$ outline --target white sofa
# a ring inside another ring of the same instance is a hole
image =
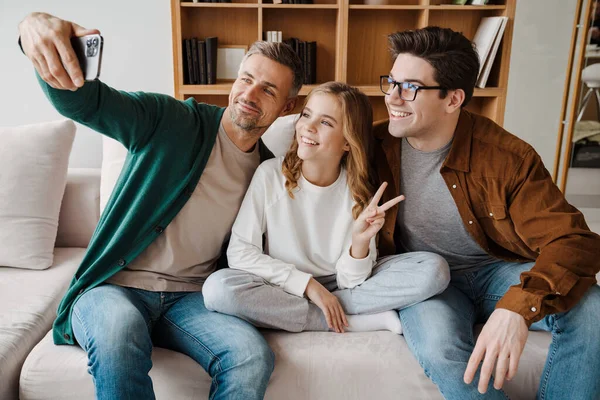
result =
[[[87,372],[87,356],[78,346],[57,346],[53,344],[50,330],[58,304],[82,257],[99,217],[100,191],[100,169],[70,169],[61,208],[55,252],[54,265],[46,270],[28,270],[0,267],[0,400],[11,400],[19,397],[24,400],[75,399],[94,399],[94,389],[91,376]],[[266,393],[266,399],[306,400],[313,399],[441,399],[442,397],[434,384],[430,382],[409,350],[403,337],[388,332],[354,333],[343,334],[310,332],[295,334],[272,331],[263,331],[276,356],[276,366]],[[188,399],[207,398],[211,379],[193,360],[182,354],[156,347],[153,353],[153,367],[150,373],[158,399]],[[505,389],[512,399],[534,399],[551,337],[547,332],[531,332],[516,378],[506,384]],[[288,145],[270,146],[281,153]]]
[[[19,351],[15,353],[12,375],[5,378],[13,392],[2,395],[2,399],[16,398],[17,379],[20,371],[19,396],[23,400],[76,399],[94,399],[94,389],[91,376],[87,372],[87,356],[78,346],[54,346],[49,330],[59,301],[80,261],[98,218],[100,170],[71,169],[61,210],[54,265],[46,271],[34,271],[0,268],[0,296],[13,299],[10,304],[21,323],[10,329],[12,346]],[[336,334],[311,332],[297,334],[269,331],[264,331],[266,336],[276,355],[276,367],[267,391],[267,399],[395,399],[399,398],[426,399],[442,399],[437,389],[424,374],[418,363],[411,354],[402,336],[386,332]],[[207,398],[211,378],[188,356],[157,347],[153,354],[153,368],[150,372],[158,398],[167,399]],[[507,389],[513,399],[533,399],[551,337],[548,333],[532,332],[517,377],[508,384]]]

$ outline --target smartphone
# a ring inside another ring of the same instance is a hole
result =
[[[97,34],[87,35],[87,36],[71,38],[71,42],[79,62],[85,81],[92,81],[98,79],[100,75],[100,71],[103,46],[103,39],[101,35]]]

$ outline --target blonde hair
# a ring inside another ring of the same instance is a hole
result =
[[[370,165],[370,156],[373,148],[372,127],[373,118],[371,105],[367,96],[356,88],[340,82],[329,82],[320,85],[311,91],[305,100],[304,108],[313,95],[317,93],[329,94],[333,96],[339,101],[342,112],[342,130],[344,138],[349,145],[350,149],[343,157],[341,161],[342,167],[346,169],[348,185],[355,203],[352,212],[355,220],[368,205],[373,193],[372,175]],[[282,172],[286,179],[285,186],[290,197],[294,198],[293,191],[298,185],[298,181],[301,175],[302,159],[297,155],[298,143],[295,138],[283,161]]]

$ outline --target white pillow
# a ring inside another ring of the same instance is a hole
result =
[[[121,171],[127,155],[127,151],[125,147],[117,141],[106,136],[103,136],[103,155],[101,171],[100,200],[100,212],[102,213],[107,203]],[[285,155],[294,137],[295,131],[294,123],[299,114],[294,114],[278,118],[264,134],[262,138],[269,149],[273,152],[276,157]]]
[[[127,154],[127,149],[119,142],[109,137],[103,135],[102,139],[103,149],[103,155],[101,169],[100,194],[100,213],[102,214],[123,167]]]
[[[282,117],[279,117],[267,130],[263,135],[262,139],[266,145],[276,157],[285,155],[290,147],[295,135],[295,123],[299,114],[294,114]]]
[[[71,120],[60,121],[0,129],[0,266],[29,269],[46,269],[53,264],[53,251],[57,233],[59,213],[65,188],[69,158],[77,127]]]

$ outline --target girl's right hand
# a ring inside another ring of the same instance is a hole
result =
[[[325,316],[329,328],[334,330],[338,333],[344,333],[344,327],[348,327],[348,322],[344,311],[336,296],[329,292],[326,288],[313,278],[311,277],[305,291],[306,296],[321,309]]]
[[[360,248],[364,251],[358,251],[358,253],[365,253],[357,257],[353,254],[357,258],[364,258],[368,252],[369,241],[376,235],[383,226],[385,221],[385,212],[406,198],[402,195],[396,197],[379,206],[378,204],[387,186],[387,181],[383,183],[375,194],[370,203],[362,212],[354,222],[352,229],[352,245],[353,253]]]

